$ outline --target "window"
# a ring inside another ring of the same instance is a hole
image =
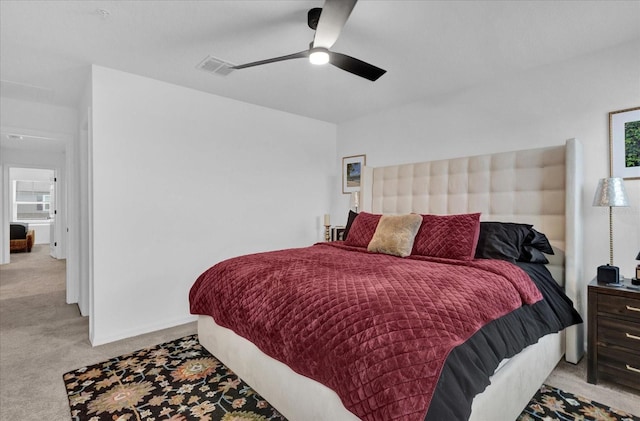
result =
[[[46,220],[51,218],[51,196],[52,182],[38,181],[16,180],[14,183],[14,205],[13,220]]]

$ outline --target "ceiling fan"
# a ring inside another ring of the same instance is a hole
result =
[[[314,8],[308,11],[308,26],[316,32],[309,49],[288,55],[232,66],[231,69],[242,69],[286,60],[302,58],[308,58],[312,64],[324,64],[329,63],[341,69],[374,82],[387,71],[380,68],[350,56],[329,50],[337,40],[340,33],[358,0],[325,0],[323,8]]]

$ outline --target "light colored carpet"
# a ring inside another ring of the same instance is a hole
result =
[[[48,245],[35,247],[31,253],[11,254],[11,263],[0,267],[0,421],[62,421],[71,419],[62,374],[73,369],[101,362],[113,357],[177,338],[196,333],[196,324],[192,323],[93,348],[88,339],[88,318],[80,316],[77,305],[68,305],[65,301],[65,260],[58,261],[48,256]]]
[[[57,292],[65,290],[66,260],[56,260],[49,255],[49,244],[34,245],[31,252],[10,253],[10,264],[0,266],[0,273],[2,277],[0,284],[0,300],[10,299]]]
[[[576,365],[572,364],[565,361],[561,361],[550,375],[545,382],[546,384],[590,399],[595,401],[632,414],[640,417],[640,392],[633,389],[606,382],[599,382],[598,385],[593,385],[586,382],[587,372],[587,360],[586,356]]]
[[[12,254],[10,264],[0,266],[0,421],[12,421],[71,420],[62,374],[80,367],[97,363],[135,350],[196,333],[196,324],[192,323],[93,348],[88,340],[88,319],[80,316],[77,306],[65,304],[65,260],[58,261],[48,256],[48,245],[37,245],[31,253]],[[640,414],[640,397],[637,392],[603,383],[596,386],[586,383],[586,365],[584,360],[577,366],[561,362],[545,383],[635,414]]]

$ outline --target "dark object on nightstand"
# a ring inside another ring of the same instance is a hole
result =
[[[632,283],[635,285],[640,285],[640,265],[639,263],[636,267],[636,273],[635,278],[632,279]],[[639,252],[636,258],[636,260],[640,261],[640,252]]]
[[[618,283],[620,278],[619,273],[619,269],[617,266],[613,266],[606,264],[607,265],[602,265],[597,268],[597,279],[599,283],[608,284],[614,283]]]
[[[595,384],[600,380],[607,380],[640,390],[640,290],[633,290],[629,288],[612,287],[599,284],[595,278],[588,286],[588,364],[587,379],[589,383]],[[629,286],[629,279],[624,279],[625,286]]]

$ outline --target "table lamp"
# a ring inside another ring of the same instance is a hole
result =
[[[608,283],[619,283],[619,269],[613,265],[613,223],[612,208],[629,206],[627,195],[622,178],[613,177],[611,178],[604,178],[600,179],[594,196],[593,206],[605,206],[609,207],[609,252],[610,260],[608,265],[598,267],[598,281]]]

